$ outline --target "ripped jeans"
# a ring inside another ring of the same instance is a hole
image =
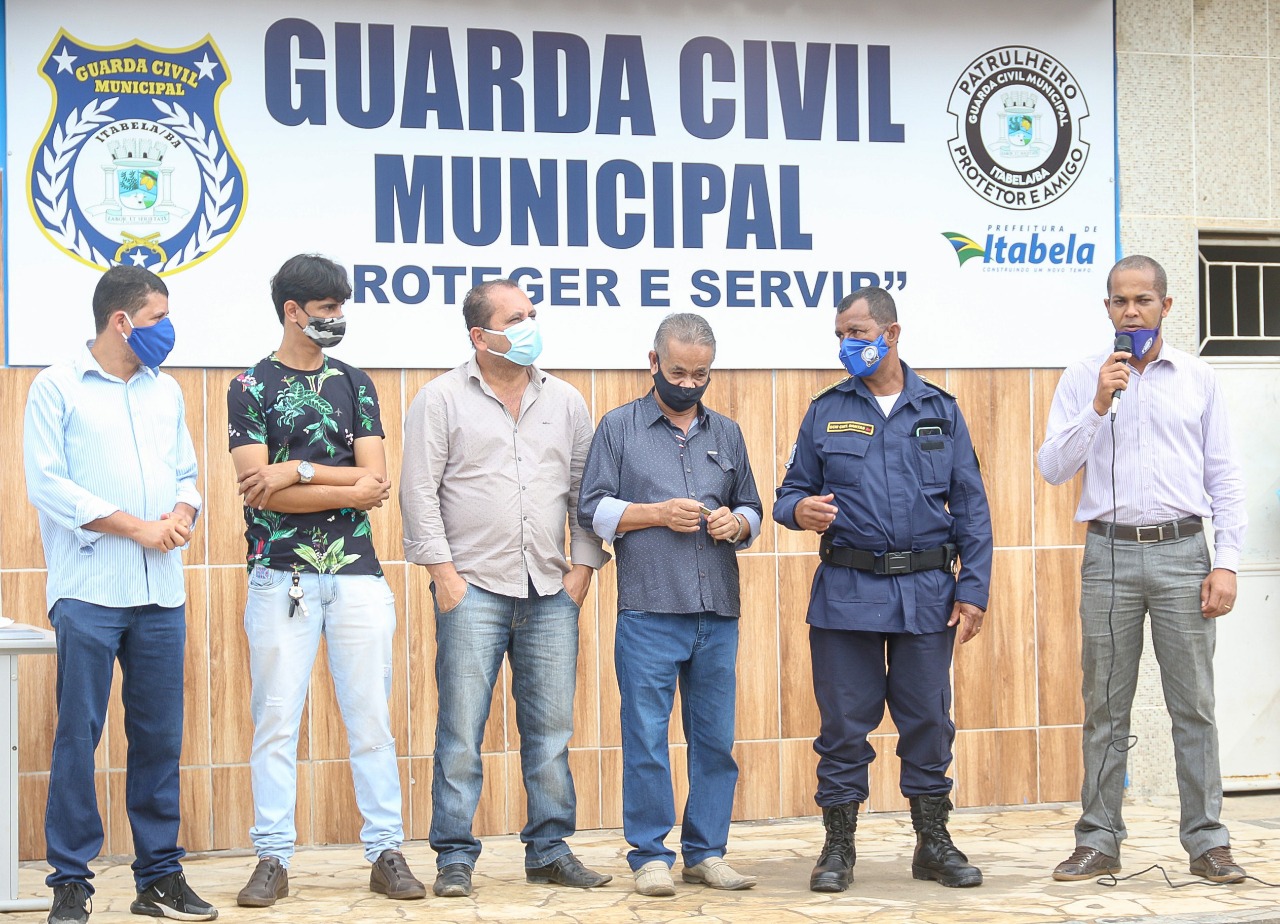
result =
[[[250,763],[256,820],[250,833],[258,857],[277,856],[287,868],[296,842],[297,748],[301,718],[322,634],[326,640],[329,667],[348,738],[357,805],[365,822],[360,833],[366,858],[372,863],[384,850],[399,848],[403,839],[401,790],[388,704],[391,687],[392,642],[396,619],[393,595],[383,576],[300,574],[307,612],[290,612],[291,573],[256,566],[250,576],[244,621],[250,651],[251,704],[254,732]]]

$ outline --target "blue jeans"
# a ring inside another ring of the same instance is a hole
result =
[[[615,644],[615,663],[621,696],[624,835],[633,848],[627,858],[633,871],[656,859],[672,865],[675,855],[663,842],[676,820],[668,748],[668,726],[678,680],[682,699],[682,720],[687,743],[689,792],[682,823],[682,856],[686,867],[725,853],[738,771],[732,752],[735,726],[738,619],[709,613],[675,614],[621,610],[618,617]]]
[[[308,612],[289,615],[292,573],[256,566],[250,576],[244,623],[250,651],[251,704],[254,732],[250,764],[256,818],[250,833],[258,857],[275,856],[287,867],[294,851],[298,737],[301,717],[321,636],[326,638],[330,672],[347,733],[356,801],[364,821],[360,834],[366,858],[372,862],[386,849],[398,849],[403,840],[401,789],[388,705],[391,687],[392,643],[395,625],[394,597],[383,576],[300,573],[300,582]]]
[[[568,761],[568,743],[573,731],[579,608],[564,591],[545,597],[512,598],[470,586],[458,604],[443,614],[436,605],[438,716],[433,775],[430,844],[436,850],[438,867],[459,863],[474,867],[482,846],[471,830],[482,787],[481,746],[494,688],[504,655],[510,658],[528,820],[521,832],[528,868],[542,867],[571,852],[565,841],[576,829],[576,798]]]
[[[87,863],[97,856],[104,841],[94,782],[94,756],[106,716],[115,660],[120,660],[127,751],[126,804],[136,858],[132,866],[138,891],[178,870],[185,851],[177,845],[180,816],[179,764],[183,726],[183,676],[185,637],[185,606],[112,608],[67,598],[57,600],[49,616],[56,633],[57,659],[56,695],[58,714],[52,758],[46,815],[47,860],[54,870],[45,880],[50,887],[93,878]]]

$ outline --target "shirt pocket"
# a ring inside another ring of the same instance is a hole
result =
[[[732,506],[736,499],[734,489],[737,480],[735,464],[732,459],[726,457],[721,453],[707,452],[705,456],[707,461],[700,474],[698,487],[700,494],[700,500],[712,509],[722,506]]]
[[[826,482],[859,488],[865,463],[865,458],[869,445],[867,440],[845,438],[829,441],[823,448],[824,460],[824,475]]]
[[[950,483],[954,458],[954,447],[952,435],[947,434],[917,435],[912,437],[921,484],[933,486],[945,486]]]

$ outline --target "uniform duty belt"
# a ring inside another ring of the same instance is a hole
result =
[[[1112,525],[1109,521],[1091,520],[1088,524],[1088,531],[1097,535],[1118,539],[1146,543],[1174,540],[1198,534],[1203,531],[1203,520],[1198,517],[1193,516],[1148,526]]]
[[[940,570],[954,572],[957,555],[956,546],[949,543],[933,549],[917,551],[890,552],[880,555],[864,550],[835,546],[824,536],[822,540],[819,553],[822,561],[828,564],[872,572],[879,575],[899,575],[928,570]]]

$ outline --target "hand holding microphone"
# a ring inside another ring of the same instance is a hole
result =
[[[1116,336],[1112,354],[1104,363],[1100,371],[1098,388],[1094,401],[1095,412],[1100,416],[1107,412],[1109,406],[1113,421],[1118,410],[1121,392],[1127,388],[1130,372],[1127,362],[1133,352],[1133,338],[1128,333],[1120,332]]]

